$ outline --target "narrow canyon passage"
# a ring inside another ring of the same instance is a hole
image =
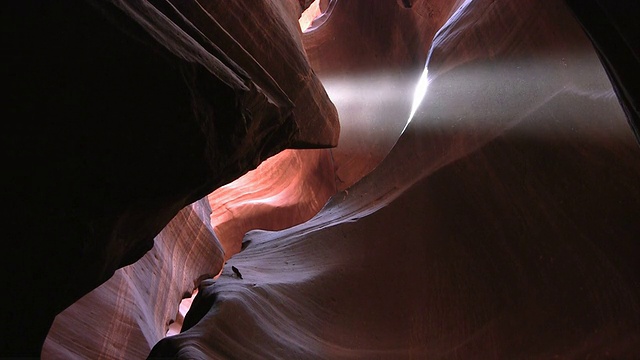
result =
[[[44,164],[15,174],[35,191],[30,198],[15,190],[16,218],[21,219],[44,199],[49,199],[39,224],[11,250],[6,270],[22,271],[30,283],[11,278],[7,286],[18,291],[16,304],[3,320],[17,329],[3,335],[2,356],[39,354],[43,359],[288,359],[637,358],[640,354],[640,243],[640,151],[628,100],[620,97],[620,87],[567,3],[561,0],[384,0],[144,1],[74,2],[62,6],[35,3],[15,8],[33,17],[16,27],[35,46],[14,45],[28,55],[12,55],[10,64],[24,71],[36,66],[28,81],[16,75],[16,98],[46,98],[41,108],[16,107],[15,114],[56,121],[50,139],[32,124],[17,125],[16,133],[33,140],[35,156],[16,144],[14,161]],[[57,73],[36,59],[47,54]],[[192,303],[177,313],[182,298]],[[55,53],[46,43],[66,49]]]
[[[640,151],[599,60],[567,9],[533,1],[514,3],[465,1],[451,8],[447,22],[435,36],[428,63],[430,83],[423,103],[393,149],[369,175],[332,197],[319,214],[306,223],[279,232],[253,231],[244,237],[244,250],[228,261],[220,279],[202,285],[180,335],[161,340],[151,355],[185,358],[524,358],[576,358],[595,357],[630,358],[639,351],[637,265],[640,204]],[[230,267],[241,270],[241,279]]]

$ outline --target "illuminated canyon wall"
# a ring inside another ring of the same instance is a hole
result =
[[[424,100],[388,155],[370,173],[334,196],[313,220],[280,232],[253,231],[244,238],[244,250],[228,262],[219,280],[202,284],[180,335],[162,340],[151,355],[185,358],[515,358],[633,358],[639,353],[637,265],[640,204],[640,149],[596,53],[567,8],[560,2],[502,2],[474,0],[437,6],[432,2],[417,2],[411,11],[381,3],[365,8],[346,2],[338,3],[330,20],[304,39],[310,59],[322,79],[345,79],[343,84],[324,82],[341,115],[342,139],[349,138],[350,121],[366,123],[354,140],[360,150],[336,156],[336,169],[350,170],[349,161],[377,145],[374,122],[400,124],[408,117],[412,93],[396,94],[402,87],[365,76],[361,97],[386,91],[405,101],[404,111],[371,111],[365,120],[347,112],[354,103],[339,102],[358,84],[346,81],[360,65],[371,74],[411,72],[423,55],[429,70],[429,83]],[[402,55],[403,25],[434,40],[416,40],[417,62]],[[347,50],[357,38],[364,49],[360,58]],[[381,51],[385,44],[400,44],[395,51]],[[373,54],[386,54],[381,61],[366,52],[370,45]],[[243,273],[240,279],[230,266]]]
[[[159,297],[175,304],[184,293],[183,285],[203,276],[217,274],[222,254],[201,253],[214,263],[165,273],[178,279],[162,278],[160,269],[132,270],[113,279],[114,271],[139,260],[158,242],[157,235],[181,209],[256,167],[263,160],[287,148],[335,147],[340,134],[337,113],[305,57],[297,21],[301,10],[299,2],[264,1],[245,9],[240,1],[234,14],[244,20],[253,13],[253,24],[276,31],[247,33],[242,21],[212,3],[205,9],[198,2],[118,1],[77,1],[62,2],[29,1],[4,4],[3,33],[13,35],[6,45],[5,80],[9,89],[5,111],[3,130],[8,169],[6,199],[13,209],[6,218],[9,244],[3,268],[5,286],[16,294],[1,316],[4,324],[13,324],[9,333],[1,337],[3,354],[38,356],[55,316],[107,280],[131,284],[142,270],[147,275],[141,282],[177,283],[173,285],[148,285],[149,293],[132,291],[133,298],[105,287],[104,300],[117,306],[116,322],[141,323],[148,312],[163,311],[165,305],[149,299]],[[141,326],[146,342],[154,343],[166,329],[145,330],[170,321],[159,312]],[[191,230],[178,238],[186,244],[164,244],[165,255],[187,260],[187,254],[170,254],[193,249]],[[110,321],[92,312],[87,316],[101,318],[65,331],[83,332],[82,326],[106,335],[110,329],[95,326],[95,321],[106,325]],[[95,338],[95,343],[116,346],[127,342]],[[184,261],[171,266],[192,266]],[[114,301],[113,296],[123,297],[122,302]],[[168,293],[151,291],[164,288]],[[140,347],[134,354],[146,351]]]
[[[9,29],[32,41],[11,43],[9,80],[15,89],[9,115],[36,120],[9,124],[10,189],[12,243],[4,271],[8,288],[16,290],[12,305],[4,308],[3,355],[28,354],[52,359],[221,358],[457,358],[634,358],[640,356],[640,279],[636,260],[640,254],[640,149],[633,130],[634,98],[620,96],[630,88],[614,78],[593,34],[584,31],[565,2],[557,0],[359,1],[322,1],[313,5],[325,12],[302,34],[297,19],[309,2],[264,0],[252,2],[178,1],[27,3],[12,6],[6,13],[25,20]],[[177,306],[199,288],[183,320]],[[425,96],[413,96],[420,78]]]

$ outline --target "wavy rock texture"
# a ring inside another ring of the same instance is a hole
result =
[[[198,1],[188,2],[177,0],[169,0],[171,4],[222,51],[247,72],[260,74],[252,78],[258,86],[284,93],[293,105],[292,115],[296,122],[298,131],[291,146],[305,148],[328,147],[336,145],[339,137],[339,127],[337,113],[331,102],[326,101],[326,94],[322,85],[307,62],[301,39],[301,32],[298,21],[304,7],[310,6],[308,1],[302,4],[294,0],[279,1],[275,0],[260,0],[251,2],[235,1],[230,2],[210,1]]]
[[[350,14],[346,16],[330,17],[331,21],[304,35],[303,42],[311,65],[321,79],[338,111],[341,121],[341,134],[338,146],[328,151],[286,151],[262,163],[260,167],[237,180],[215,191],[208,196],[212,209],[212,223],[229,257],[240,251],[243,235],[251,229],[278,230],[295,225],[307,220],[318,212],[335,191],[347,189],[377,166],[397,140],[409,117],[416,78],[422,70],[428,49],[424,44],[429,42],[439,27],[419,14],[428,6],[416,6],[415,11],[404,9],[391,0],[365,4],[352,1],[340,1],[325,9],[330,13]],[[353,21],[353,19],[369,19],[375,14],[386,14],[373,21]],[[354,52],[354,43],[364,44]],[[429,5],[429,11],[443,11]]]
[[[247,231],[255,229],[279,230],[296,225],[308,220],[316,214],[336,191],[334,183],[334,168],[329,150],[286,150],[265,161],[256,169],[246,174],[237,180],[218,189],[209,195],[208,199],[212,209],[211,220],[215,233],[219,236],[227,259],[241,250],[242,239]]]
[[[549,358],[637,358],[640,354],[640,294],[637,268],[640,203],[640,151],[605,72],[589,42],[562,1],[466,0],[440,8],[442,26],[433,39],[427,62],[430,82],[425,99],[391,151],[371,173],[332,199],[318,215],[304,224],[279,232],[254,231],[245,236],[245,249],[228,261],[219,280],[203,282],[184,323],[183,333],[160,341],[149,357],[206,358]],[[335,11],[323,26],[330,27],[351,15]],[[384,17],[374,12],[365,22]],[[243,277],[230,270],[233,265]]]
[[[307,219],[338,189],[341,190],[310,222],[279,232],[249,232],[242,245],[243,250],[229,261],[219,280],[204,280],[185,320],[183,334],[161,341],[150,355],[187,358],[640,358],[640,296],[636,259],[638,259],[640,152],[597,55],[561,1],[323,1],[320,6],[330,12],[311,26],[324,24],[301,38],[295,20],[309,1],[184,1],[24,2],[4,5],[2,32],[16,35],[7,40],[3,78],[11,91],[3,108],[3,145],[7,147],[7,202],[15,208],[8,217],[3,283],[13,294],[11,306],[3,307],[2,355],[36,355],[55,314],[107,279],[113,271],[145,255],[58,315],[41,354],[44,358],[145,358],[153,344],[164,336],[181,300],[203,279],[222,268],[222,250],[206,221],[213,205],[213,220],[228,256],[241,249],[242,234],[248,229],[281,229]],[[337,145],[337,115],[315,75],[314,69],[335,101],[344,126],[337,149],[287,151],[264,162],[255,172],[178,212],[179,209],[256,166],[260,161],[286,147],[327,147]],[[426,60],[430,83],[426,98],[409,125],[414,88]]]
[[[176,306],[184,296],[189,296],[203,278],[215,276],[224,263],[224,253],[210,225],[210,208],[205,198],[183,208],[156,237],[153,248],[141,259],[134,264],[120,269],[105,283],[79,300],[56,317],[43,348],[42,358],[69,359],[103,358],[124,359],[145,358],[154,344],[164,337],[170,322],[175,320]]]
[[[74,0],[65,2],[23,1],[4,5],[2,13],[3,34],[16,34],[6,40],[3,76],[9,94],[3,107],[3,141],[6,171],[5,201],[13,207],[6,220],[7,260],[3,262],[3,285],[15,292],[11,307],[2,307],[2,322],[14,325],[0,336],[2,356],[38,356],[55,315],[110,278],[115,270],[137,261],[154,246],[154,238],[181,209],[250,170],[266,158],[288,147],[334,147],[339,133],[337,113],[308,64],[302,50],[296,17],[302,9],[297,2],[266,2],[228,12],[208,13],[199,2]],[[233,34],[248,31],[244,25],[227,17],[255,17],[258,12],[260,20],[274,29],[263,36],[235,38]],[[165,298],[177,309],[175,294],[153,293],[132,301],[129,310],[117,305],[117,312],[135,313],[139,302],[153,303],[148,296]],[[274,66],[263,66],[250,54],[264,42],[269,43]],[[163,331],[153,322],[140,325],[142,333],[148,334],[147,327],[154,327],[154,335]],[[150,283],[149,288],[174,290]],[[152,281],[159,284],[170,279],[157,278]],[[167,309],[160,303],[152,309]],[[147,338],[147,347],[155,339]],[[145,271],[150,280],[153,272]],[[73,332],[83,333],[80,326]]]

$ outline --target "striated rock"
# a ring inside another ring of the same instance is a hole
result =
[[[257,166],[264,159],[288,147],[327,147],[335,145],[339,130],[335,110],[307,63],[289,10],[266,2],[262,8],[239,8],[233,16],[248,17],[255,12],[275,30],[269,34],[280,41],[272,48],[277,69],[263,67],[246,52],[264,38],[233,38],[232,28],[219,27],[228,13],[208,14],[201,6],[182,8],[180,2],[115,0],[107,2],[73,0],[64,2],[23,1],[5,5],[2,14],[3,33],[11,34],[4,47],[6,55],[3,78],[8,89],[7,106],[3,107],[3,142],[7,170],[5,202],[13,207],[6,220],[7,261],[3,262],[4,275],[3,284],[15,294],[12,307],[2,307],[2,322],[12,326],[2,337],[2,355],[38,356],[54,316],[111,277],[115,270],[136,261],[152,248],[156,234],[184,207]],[[231,43],[236,45],[233,52],[223,48]],[[206,32],[218,26],[218,33]],[[216,36],[226,31],[227,37]]]
[[[231,183],[219,188],[207,197],[212,208],[211,223],[222,244],[227,259],[241,250],[242,239],[247,231],[255,229],[279,230],[296,225],[308,220],[318,212],[335,192],[333,164],[329,150],[286,150],[265,161],[257,168]]]
[[[226,251],[227,258],[240,251],[243,235],[251,229],[279,230],[301,223],[316,214],[334,192],[333,179],[337,189],[344,190],[371,171],[390,150],[407,122],[417,76],[421,72],[427,55],[425,46],[419,43],[420,39],[431,39],[437,30],[437,26],[426,20],[418,12],[405,11],[392,2],[379,2],[365,6],[357,2],[337,2],[327,9],[332,19],[304,35],[303,40],[311,65],[317,70],[340,114],[341,124],[340,144],[329,152],[285,151],[264,162],[255,170],[210,194],[209,199],[213,210],[211,218],[214,228]],[[409,34],[415,34],[408,43],[400,42],[403,36],[409,38]],[[355,44],[367,44],[357,52],[353,51]],[[384,13],[385,17],[371,17],[371,12]],[[382,44],[390,47],[386,49],[375,48]],[[415,32],[416,28],[422,28],[424,32]]]
[[[304,7],[296,0],[261,0],[249,2],[239,1],[224,2],[216,1],[189,2],[173,0],[170,2],[226,54],[232,58],[239,66],[249,72],[266,72],[271,86],[276,85],[278,90],[284,93],[295,106],[292,111],[292,115],[297,121],[298,134],[294,139],[293,147],[305,148],[328,147],[337,145],[339,134],[339,125],[335,108],[326,99],[323,87],[308,64],[301,41],[301,32],[298,21]],[[263,86],[262,82],[257,82],[258,86]],[[263,82],[268,79],[259,79]]]
[[[345,191],[334,196],[319,214],[304,224],[278,232],[254,231],[245,236],[246,248],[228,261],[219,279],[202,284],[180,334],[160,341],[149,357],[200,358],[552,358],[637,358],[640,354],[640,293],[637,267],[640,202],[640,149],[595,51],[563,2],[472,0],[451,4],[428,55],[429,83],[425,99],[391,151],[371,173]],[[233,275],[232,266],[242,272],[242,279]]]
[[[205,198],[183,208],[155,238],[154,247],[137,262],[119,270],[106,282],[76,302],[56,317],[42,351],[42,358],[59,359],[107,358],[118,359],[145,358],[155,343],[164,337],[170,323],[175,320],[177,305],[184,296],[188,298],[203,278],[212,277],[223,267],[224,254],[210,224],[210,208]]]
[[[638,261],[640,152],[631,127],[637,131],[637,5],[620,1],[392,0],[323,0],[315,5],[324,12],[303,35],[295,22],[310,0],[202,1],[72,1],[62,3],[26,1],[5,4],[2,10],[6,92],[2,130],[5,162],[5,253],[3,285],[12,291],[9,305],[3,306],[0,356],[28,355],[49,358],[133,358],[152,357],[208,358],[640,358],[640,299]],[[199,286],[181,334],[158,342],[172,320],[182,323],[177,302]],[[263,160],[285,148],[334,147],[338,138],[337,115],[322,86],[335,102],[344,126],[337,149],[285,151],[247,174]],[[200,280],[222,270],[222,251],[208,223],[207,201],[213,205],[212,220],[230,257],[218,280]],[[340,190],[311,221],[278,232],[254,231],[241,238],[248,229],[283,229],[310,217],[336,189]],[[414,99],[413,89],[421,78],[427,93],[422,105]],[[243,174],[247,176],[203,199],[208,193]],[[39,346],[58,313],[41,354]]]

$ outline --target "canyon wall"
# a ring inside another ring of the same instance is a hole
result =
[[[181,209],[240,176],[283,149],[335,146],[340,132],[336,111],[304,57],[297,20],[302,9],[298,2],[256,2],[253,7],[239,8],[232,16],[249,16],[253,12],[275,29],[264,37],[233,38],[234,31],[245,31],[238,21],[223,22],[232,14],[210,12],[196,2],[140,1],[25,1],[3,4],[2,18],[3,34],[11,34],[6,43],[3,78],[8,89],[3,110],[3,144],[8,174],[5,178],[6,201],[12,208],[4,219],[7,227],[3,285],[14,293],[10,305],[2,307],[2,323],[13,324],[2,333],[2,356],[38,356],[55,316],[113,276],[115,270],[136,262],[154,246],[154,238]],[[128,311],[136,312],[139,302],[153,304],[149,297],[165,297],[174,303],[176,310],[182,290],[179,278],[175,286],[159,287],[171,293],[152,293],[135,300]],[[250,52],[265,42],[272,44],[270,61]],[[190,277],[215,274],[213,262],[200,275],[185,271]],[[155,278],[156,283],[175,281],[171,278]],[[175,245],[167,245],[168,257]],[[153,329],[154,335],[163,333],[162,329]],[[141,327],[155,326],[155,320]],[[123,279],[112,280],[121,285]]]
[[[556,358],[636,358],[640,352],[640,299],[637,268],[640,203],[640,149],[595,50],[564,3],[557,1],[496,1],[470,0],[433,10],[444,17],[427,53],[428,83],[425,98],[388,155],[369,174],[333,197],[317,216],[305,223],[282,231],[250,231],[244,238],[243,250],[228,261],[219,279],[202,283],[180,334],[160,341],[149,357],[206,358]],[[337,3],[331,18],[315,31],[330,32],[353,13],[340,13]],[[358,19],[374,22],[390,13]],[[340,114],[343,125],[350,120]]]
[[[2,283],[14,295],[2,311],[1,356],[39,356],[52,359],[235,358],[636,358],[640,355],[640,281],[638,269],[640,222],[640,149],[633,132],[636,99],[625,71],[618,71],[616,56],[584,17],[578,23],[574,1],[548,0],[369,1],[365,0],[320,1],[324,13],[302,34],[297,21],[309,1],[86,1],[22,1],[5,5],[1,22],[7,38],[4,77],[9,90],[4,109],[3,142],[8,169],[5,188],[9,209]],[[177,310],[181,299],[190,297],[195,287],[198,291],[184,320]],[[423,85],[424,96],[413,95],[417,84]],[[168,329],[181,329],[181,334],[165,337]]]

